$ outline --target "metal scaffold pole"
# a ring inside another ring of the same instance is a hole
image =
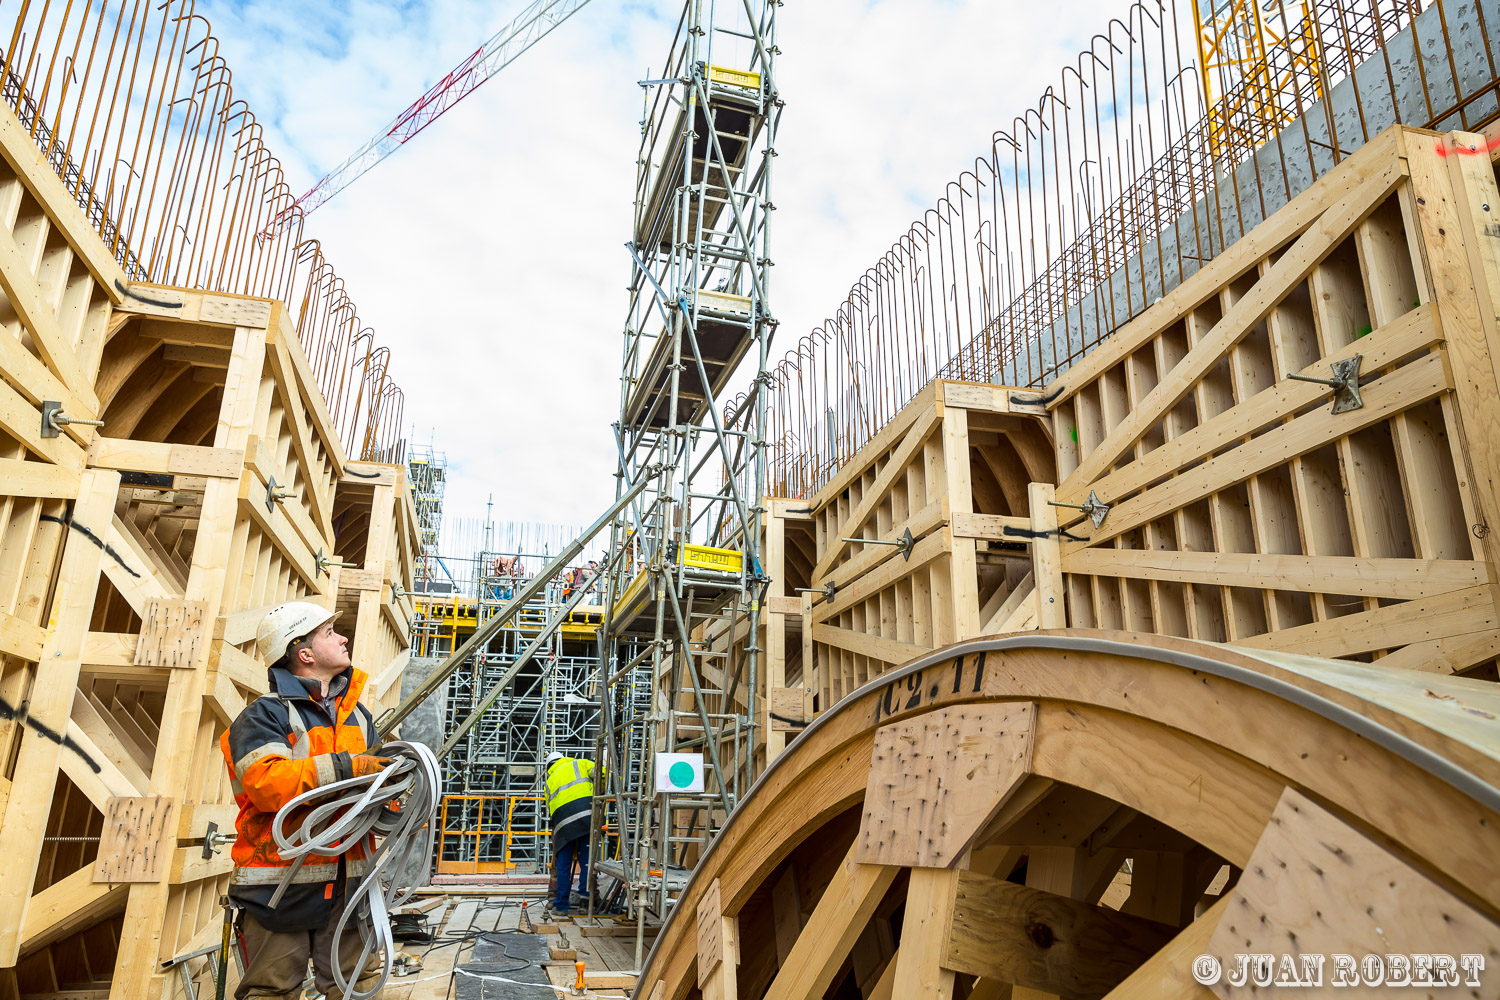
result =
[[[666,916],[688,874],[753,780],[763,682],[758,621],[767,585],[761,555],[765,469],[766,363],[775,323],[769,301],[770,182],[781,103],[774,75],[776,0],[686,0],[665,65],[655,79],[645,80],[634,213],[617,442],[619,483],[633,482],[647,465],[659,470],[638,500],[623,507],[614,529],[597,675],[601,723],[600,747],[608,763],[604,793],[620,823],[618,859],[596,857],[605,838],[595,831],[595,871],[621,879],[637,926],[637,960],[641,959],[646,915]],[[663,754],[687,754],[690,767],[658,792],[657,764]]]

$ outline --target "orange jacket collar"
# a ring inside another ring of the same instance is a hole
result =
[[[271,667],[268,672],[272,691],[285,698],[302,699],[316,705],[318,701],[299,677],[284,667]],[[351,665],[334,679],[347,678],[347,687],[339,697],[337,725],[342,725],[357,703],[369,679],[366,673]]]

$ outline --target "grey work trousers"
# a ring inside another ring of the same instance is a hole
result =
[[[301,997],[309,962],[313,964],[315,987],[334,999],[343,995],[336,985],[330,960],[332,938],[340,913],[336,912],[326,927],[309,931],[277,932],[266,929],[248,913],[242,914],[240,926],[246,952],[245,972],[234,994],[237,1000],[253,998],[271,998],[293,1000]],[[347,980],[353,971],[362,949],[362,938],[352,920],[340,942],[340,966]],[[381,964],[378,950],[354,985],[358,990],[369,990],[378,976]]]

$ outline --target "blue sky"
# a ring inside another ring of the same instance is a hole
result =
[[[450,457],[449,510],[456,516],[480,516],[493,494],[496,519],[586,523],[613,497],[613,450],[609,428],[617,413],[631,199],[641,97],[635,82],[660,67],[681,8],[677,0],[595,0],[308,221],[381,342],[390,345],[415,440],[432,441]],[[1033,102],[1091,35],[1125,7],[1120,0],[1065,0],[1044,5],[1004,0],[793,0],[780,9],[780,89],[787,102],[776,162],[773,308],[781,323],[774,358],[836,309],[854,282],[989,144],[991,134]],[[344,0],[320,4],[199,0],[235,73],[235,87],[269,126],[268,141],[301,191],[347,156],[521,9],[525,2]]]

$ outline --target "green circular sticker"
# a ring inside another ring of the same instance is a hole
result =
[[[674,787],[683,788],[691,786],[694,780],[694,768],[688,763],[681,760],[672,764],[668,772],[669,779]]]

